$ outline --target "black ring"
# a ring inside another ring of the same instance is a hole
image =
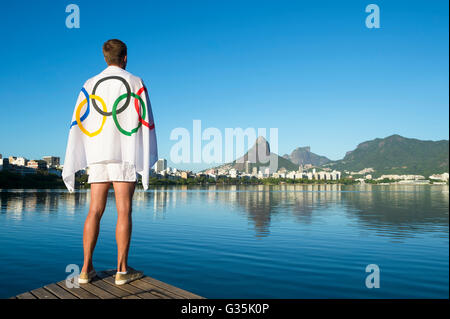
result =
[[[125,85],[127,92],[127,98],[124,105],[116,111],[116,114],[119,114],[125,110],[128,106],[130,102],[131,98],[131,91],[130,87],[128,83],[124,78],[117,76],[108,76],[110,77],[105,77],[99,80],[95,85],[92,92],[92,95],[95,95],[96,90],[99,84],[106,80],[115,79],[119,80]],[[102,115],[107,116],[111,116],[113,112],[105,112],[99,108],[97,104],[96,103],[95,99],[91,99],[94,107],[96,111]]]

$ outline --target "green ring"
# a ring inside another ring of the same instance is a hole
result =
[[[114,103],[112,110],[112,116],[118,130],[123,134],[127,136],[131,136],[132,134],[137,132],[140,127],[141,127],[142,124],[139,120],[138,126],[130,131],[127,131],[122,128],[119,123],[117,117],[116,111],[118,103],[129,95],[126,93],[118,97]],[[146,107],[144,102],[140,96],[134,93],[130,93],[132,97],[137,98],[143,106],[143,114],[142,119],[145,119],[146,115]]]

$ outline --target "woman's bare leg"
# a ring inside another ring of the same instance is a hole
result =
[[[84,229],[83,239],[84,255],[84,262],[82,272],[90,272],[93,268],[92,258],[99,232],[99,227],[101,218],[105,209],[107,198],[108,191],[110,186],[110,182],[105,182],[103,183],[92,183],[90,191],[91,192],[91,196],[89,212],[85,222]]]
[[[113,185],[115,193],[116,204],[118,215],[116,230],[116,238],[118,253],[118,259],[117,272],[123,272],[127,271],[127,264],[132,228],[132,199],[135,188],[135,182],[113,182]]]

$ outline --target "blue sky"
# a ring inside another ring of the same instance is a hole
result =
[[[216,126],[223,132],[226,127],[279,128],[279,154],[290,153],[295,147],[310,145],[313,152],[338,160],[363,141],[394,134],[428,140],[448,139],[449,124],[448,57],[448,1],[440,1],[112,1],[75,1],[80,9],[81,25],[80,29],[67,29],[65,8],[70,2],[48,1],[4,2],[0,13],[1,59],[3,63],[0,80],[0,91],[2,98],[0,121],[0,153],[34,159],[49,154],[64,157],[68,133],[68,127],[79,90],[86,79],[106,68],[101,51],[102,43],[110,38],[121,38],[128,46],[128,70],[143,78],[149,88],[156,125],[160,157],[167,157],[175,142],[168,139],[173,128],[182,127],[192,130],[192,120],[201,119],[203,128]],[[365,28],[365,6],[375,2],[381,9],[381,29]],[[177,167],[196,169],[211,166],[190,164]]]

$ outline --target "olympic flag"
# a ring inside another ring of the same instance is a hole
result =
[[[74,110],[71,122],[62,176],[65,184],[70,192],[74,192],[75,173],[94,163],[111,162],[126,162],[134,165],[138,174],[142,176],[142,182],[144,189],[148,189],[149,171],[158,158],[157,149],[155,126],[148,92],[142,80],[121,68],[114,66],[109,66],[104,71],[90,79],[83,85]]]

